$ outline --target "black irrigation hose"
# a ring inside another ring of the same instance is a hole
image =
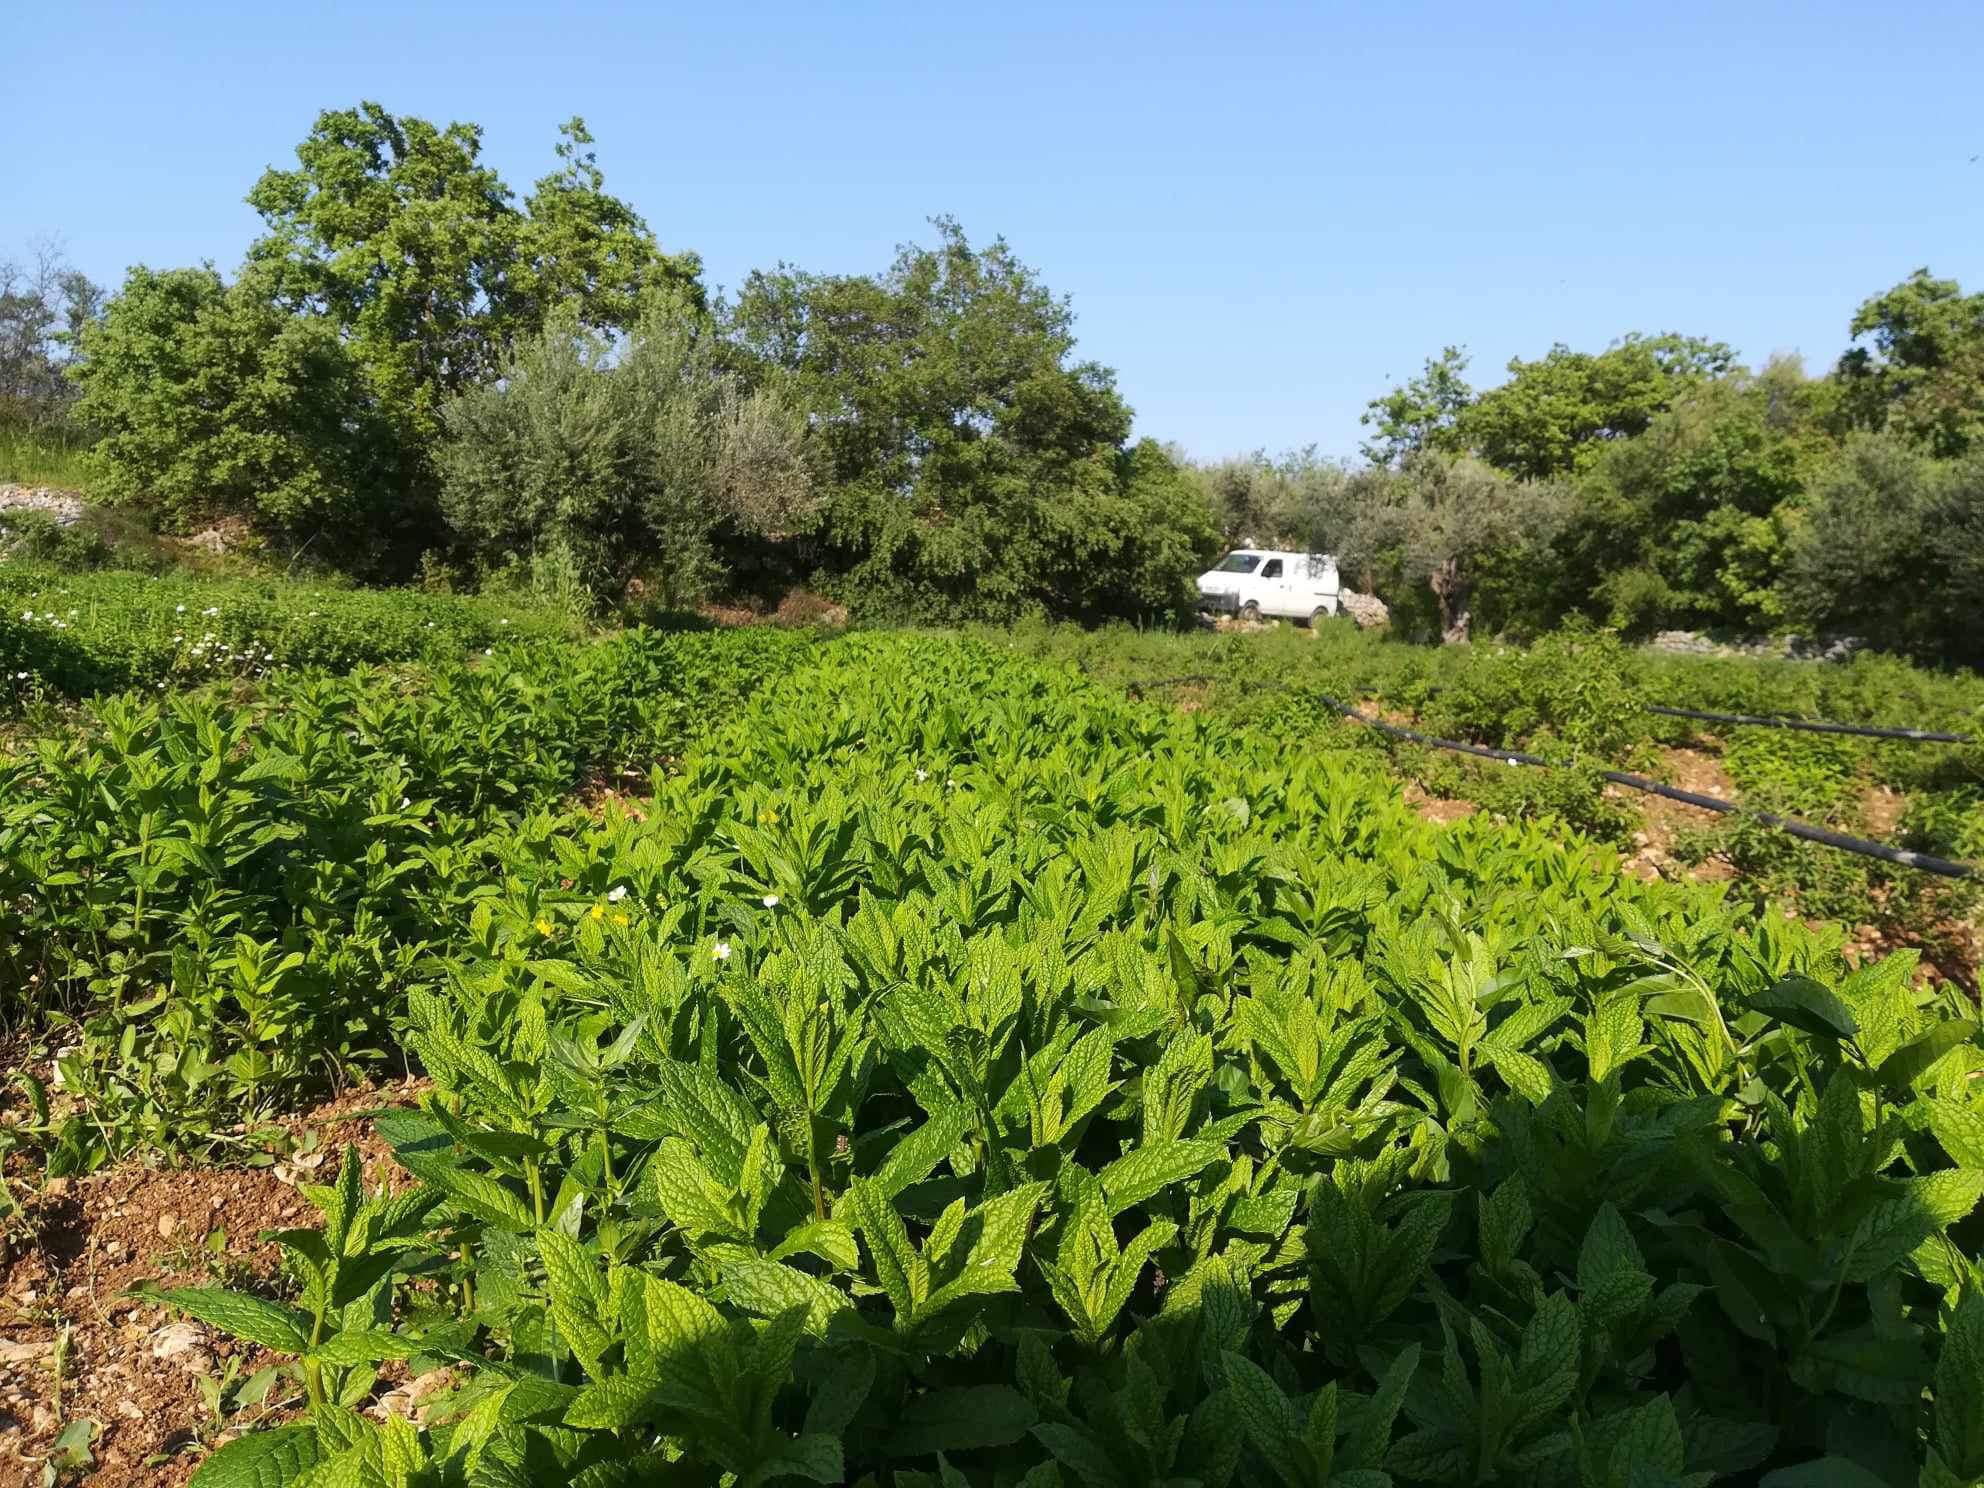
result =
[[[1606,769],[1596,772],[1605,780],[1682,803],[1722,813],[1743,813],[1791,836],[1941,876],[1966,879],[1984,876],[1977,867],[1852,836],[1718,798],[1666,785],[1630,772]],[[1497,750],[1433,737],[1381,722],[1324,695],[1320,700],[1343,716],[1391,735],[1423,744],[1524,765],[1549,766],[1552,762],[1534,754]]]
[[[1721,812],[1745,812],[1765,824],[1798,838],[1945,877],[1964,879],[1984,877],[1976,866],[1861,839],[1717,798],[1669,786],[1626,772],[1607,770],[1599,772],[1606,779],[1636,789],[1706,809]]]
[[[1921,742],[1962,743],[1974,742],[1971,736],[1963,734],[1806,720],[1789,718],[1691,710],[1648,704],[1645,711],[1660,715],[1749,726],[1775,727],[1809,732],[1840,734]]]
[[[1984,877],[1984,872],[1975,866],[1855,837],[1708,795],[1669,786],[1634,773],[1607,769],[1596,772],[1605,780],[1633,789],[1719,813],[1741,813],[1794,837],[1949,878],[1966,879]],[[1526,766],[1549,767],[1553,762],[1532,753],[1501,750],[1436,737],[1387,723],[1362,713],[1326,695],[1317,694],[1321,702],[1344,717],[1390,736],[1425,745]],[[1146,688],[1221,680],[1210,675],[1161,679],[1128,685],[1131,692],[1139,694]]]

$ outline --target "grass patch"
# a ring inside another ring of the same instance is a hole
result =
[[[84,459],[88,446],[81,439],[70,436],[15,429],[0,429],[0,482],[83,490],[86,482]]]

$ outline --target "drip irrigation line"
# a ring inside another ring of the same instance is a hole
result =
[[[1601,768],[1597,775],[1610,782],[1714,812],[1743,814],[1794,837],[1941,876],[1966,879],[1983,876],[1978,867],[1837,832],[1792,818],[1740,805],[1721,798],[1669,786],[1631,772]],[[1525,752],[1496,750],[1430,736],[1383,722],[1322,694],[1320,701],[1347,718],[1390,735],[1428,745],[1506,761],[1512,765],[1549,766],[1554,762]]]
[[[1597,772],[1601,778],[1625,787],[1714,812],[1742,814],[1790,836],[1948,878],[1969,879],[1984,877],[1984,871],[1973,865],[1863,839],[1719,798],[1664,784],[1631,772],[1603,769]],[[1423,745],[1502,761],[1514,766],[1551,767],[1554,762],[1533,753],[1498,749],[1442,738],[1392,724],[1363,713],[1327,695],[1317,694],[1319,701],[1343,717],[1392,737]],[[1187,676],[1128,684],[1128,691],[1140,695],[1144,689],[1221,680],[1216,676]],[[1263,683],[1262,687],[1283,690],[1286,684]]]
[[[1974,743],[1972,736],[1963,734],[1766,716],[1691,710],[1657,705],[1646,705],[1646,711],[1659,715],[1748,726],[1774,727],[1808,732],[1840,734],[1921,742],[1956,743]]]

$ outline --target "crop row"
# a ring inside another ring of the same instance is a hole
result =
[[[625,634],[597,644],[508,643],[476,663],[275,677],[244,698],[215,690],[111,697],[90,705],[80,726],[36,741],[30,752],[0,762],[0,986],[12,994],[0,1013],[48,1022],[63,1050],[56,1074],[81,1109],[49,1134],[55,1171],[86,1167],[139,1143],[199,1146],[241,1121],[391,1050],[397,1000],[456,935],[506,853],[550,830],[538,814],[587,781],[645,773],[714,715],[713,699],[738,699],[807,646],[791,632],[732,635]]]
[[[363,664],[413,660],[452,661],[510,639],[571,636],[573,624],[550,612],[488,599],[349,589],[271,579],[199,579],[112,572],[72,575],[38,567],[0,564],[0,715],[35,701],[80,697],[138,687],[170,688],[218,678],[259,677],[276,670],[314,667],[342,671]]]
[[[1914,987],[1909,956],[1849,971],[1837,933],[1729,908],[1710,887],[1622,880],[1608,851],[1524,825],[1423,823],[1372,758],[1351,748],[1290,752],[1271,732],[1155,707],[978,644],[909,635],[804,643],[675,640],[655,667],[691,708],[670,731],[687,745],[635,809],[548,810],[583,749],[503,774],[525,734],[484,739],[448,804],[487,831],[414,839],[416,730],[394,732],[330,787],[382,849],[359,865],[346,838],[292,838],[281,901],[299,923],[414,924],[367,1033],[408,1052],[436,1083],[423,1109],[378,1122],[416,1185],[372,1192],[350,1154],[335,1184],[307,1190],[324,1228],[283,1232],[294,1285],[278,1295],[186,1289],[163,1300],[292,1358],[310,1418],[229,1444],[203,1470],[213,1484],[874,1481],[907,1484],[1609,1484],[1972,1483],[1984,1470],[1984,1313],[1976,1204],[1984,1189],[1984,1056],[1967,1005]],[[453,1374],[420,1425],[361,1414],[386,1362]],[[214,741],[171,819],[266,787],[225,773],[258,750]],[[362,677],[310,730],[333,755],[385,681]],[[105,944],[152,880],[142,852],[98,933]],[[47,913],[42,955],[79,948],[73,897]],[[125,865],[142,818],[121,818],[88,859]],[[67,994],[94,1009],[134,993],[66,974]],[[231,918],[177,877],[173,912]],[[38,808],[87,793],[42,774]],[[407,878],[405,916],[366,895]],[[503,669],[555,687],[558,664]],[[145,934],[155,958],[197,935]],[[331,951],[298,944],[313,976]]]

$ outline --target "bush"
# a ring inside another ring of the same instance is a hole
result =
[[[1794,612],[1815,630],[1851,629],[1881,645],[1924,657],[1973,664],[1984,662],[1984,629],[1975,619],[1984,608],[1984,454],[1941,463],[1890,435],[1857,436],[1814,490],[1806,517],[1794,544],[1788,584]]]
[[[380,507],[391,459],[389,434],[344,343],[326,322],[287,314],[253,279],[226,284],[212,268],[158,272],[135,267],[100,321],[84,333],[77,417],[101,436],[86,460],[96,494],[150,513],[162,530],[183,532],[224,517],[244,517],[270,538],[298,551],[313,547],[352,568],[382,561],[393,538],[404,534],[406,513]]]
[[[105,566],[112,558],[111,545],[94,526],[83,523],[61,523],[46,512],[25,510],[0,513],[0,559],[21,563],[38,563],[66,571],[82,571]]]

